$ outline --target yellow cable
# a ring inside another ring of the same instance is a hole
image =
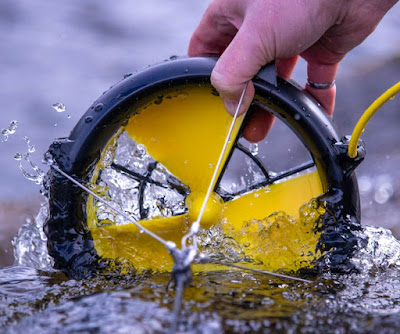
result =
[[[351,159],[357,157],[357,146],[361,135],[366,125],[376,111],[380,109],[389,99],[393,98],[396,94],[400,92],[400,81],[390,88],[374,101],[361,117],[355,127],[351,136],[348,149],[348,154]]]

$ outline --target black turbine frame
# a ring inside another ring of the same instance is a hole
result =
[[[142,103],[158,92],[194,84],[209,85],[211,91],[210,76],[217,60],[216,58],[180,58],[164,62],[141,71],[133,75],[129,75],[102,95],[87,111],[72,131],[69,137],[56,140],[50,147],[49,151],[54,159],[63,170],[77,179],[88,181],[95,165],[99,161],[100,155],[108,142],[129,119],[134,105]],[[254,104],[261,105],[289,126],[310,151],[314,161],[272,177],[262,163],[236,140],[234,147],[253,159],[263,172],[266,180],[254,187],[265,186],[280,179],[315,165],[319,173],[325,190],[338,189],[343,192],[342,205],[344,214],[360,219],[360,203],[357,183],[351,162],[344,156],[343,143],[330,121],[313,100],[292,83],[276,77],[273,64],[265,67],[253,80],[256,94]],[[48,176],[48,185],[50,213],[44,228],[48,238],[48,253],[54,258],[56,267],[75,277],[84,277],[90,274],[99,264],[100,259],[95,250],[90,232],[86,224],[86,206],[87,194],[51,169]],[[146,175],[134,175],[144,184],[149,181],[150,170]],[[188,193],[188,189],[171,184],[167,186],[177,189],[183,194]],[[113,166],[128,174],[133,172]],[[225,195],[224,200],[232,198]]]

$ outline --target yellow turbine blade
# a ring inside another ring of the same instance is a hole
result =
[[[150,219],[146,221],[141,221],[145,227],[157,234],[165,240],[173,241],[179,246],[183,236],[187,233],[191,222],[197,218],[200,207],[210,182],[227,134],[233,118],[227,113],[220,98],[212,94],[210,86],[199,87],[185,87],[184,91],[167,93],[144,107],[132,116],[125,130],[135,142],[144,145],[149,155],[168,169],[172,174],[189,187],[191,192],[186,202],[189,209],[189,214],[174,217]],[[97,252],[103,258],[118,258],[128,260],[139,270],[145,269],[168,270],[172,268],[171,258],[164,246],[144,233],[140,233],[136,226],[132,224],[96,227],[96,218],[88,214],[89,225]],[[210,201],[212,210],[206,210],[203,221],[214,221],[214,217],[220,218],[220,209],[224,204],[216,194]],[[236,123],[221,168],[222,168],[240,128],[243,117],[239,117]],[[92,203],[88,207],[88,213],[94,212]]]
[[[240,230],[247,221],[254,219],[260,220],[277,211],[283,211],[287,214],[297,219],[300,207],[311,199],[323,193],[321,182],[317,171],[288,179],[278,183],[269,185],[268,187],[259,189],[243,195],[231,201],[225,203],[224,216],[236,230]]]
[[[92,228],[91,231],[97,253],[103,258],[120,259],[126,260],[133,264],[135,268],[139,271],[147,269],[160,270],[160,271],[171,270],[173,264],[171,256],[166,249],[165,246],[145,233],[141,233],[139,229],[133,224],[127,224],[125,225],[114,225]],[[150,220],[143,220],[138,222],[143,226],[160,236],[165,240],[174,241],[179,247],[182,238],[188,231],[189,226],[187,214],[177,216],[158,218],[154,218]]]
[[[164,239],[174,241],[178,246],[183,236],[187,233],[192,221],[196,219],[211,179],[226,136],[233,118],[226,112],[220,97],[211,94],[211,89],[203,87],[191,87],[178,92],[168,93],[139,110],[131,118],[125,130],[135,142],[144,145],[149,155],[164,166],[176,177],[190,188],[191,192],[185,201],[189,210],[188,214],[164,218],[157,218],[141,221],[144,226]],[[306,224],[296,222],[299,218],[299,209],[302,205],[323,192],[321,181],[317,172],[294,177],[244,195],[224,204],[217,194],[212,195],[200,226],[207,228],[219,222],[223,223],[225,233],[244,246],[246,255],[268,270],[276,270],[280,269],[295,270],[310,263],[314,256],[315,247],[319,236]],[[134,224],[123,225],[97,226],[97,219],[91,216],[93,201],[88,199],[88,223],[97,252],[102,258],[123,259],[132,263],[136,269],[172,270],[172,260],[164,246],[146,234],[140,232]],[[224,158],[225,162],[244,117],[240,117],[236,122],[230,143]],[[286,215],[270,215],[277,211],[284,211]]]
[[[185,88],[185,92],[173,97],[164,96],[162,103],[153,103],[132,118],[125,129],[135,141],[144,145],[151,156],[166,167],[170,172],[184,183],[190,187],[192,193],[205,193],[211,180],[213,172],[233,118],[226,111],[220,97],[211,94],[211,88]],[[236,138],[243,116],[237,120],[231,139]],[[233,141],[232,139],[226,151],[225,159],[230,151]]]
[[[315,251],[319,236],[314,230],[314,219],[306,219],[304,214],[300,218],[299,211],[302,205],[324,192],[317,172],[310,173],[288,179],[279,183],[273,184],[266,188],[259,189],[239,197],[225,204],[223,215],[225,219],[223,224],[225,232],[228,236],[233,238],[242,245],[246,256],[253,259],[254,263],[262,265],[262,268],[269,270],[297,270],[311,265],[311,261],[316,257]],[[305,208],[306,212],[313,209]]]

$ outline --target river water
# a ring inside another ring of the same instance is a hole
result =
[[[14,155],[28,151],[25,136],[37,147],[31,158],[42,168],[41,156],[55,137],[66,136],[90,104],[126,73],[132,72],[176,54],[184,54],[191,34],[207,5],[207,1],[119,1],[71,0],[61,3],[48,0],[2,0],[0,4],[1,51],[0,56],[0,128],[6,128],[13,119],[19,122],[16,133],[6,142],[0,142],[0,201],[20,203],[38,194],[39,188],[22,176]],[[192,287],[186,291],[181,330],[187,332],[310,332],[399,332],[398,245],[386,229],[371,229],[366,232],[377,242],[359,256],[364,272],[346,276],[326,274],[308,284],[275,279],[261,275],[231,271],[217,272],[194,276]],[[33,332],[148,333],[165,331],[170,322],[173,293],[164,291],[169,275],[148,273],[119,276],[110,274],[84,281],[71,280],[45,266],[47,260],[36,254],[33,259],[42,258],[41,264],[4,268],[0,270],[0,323],[7,333]],[[338,98],[335,121],[340,133],[349,134],[364,109],[387,88],[400,79],[399,47],[400,7],[398,3],[373,34],[343,62],[338,79]],[[367,158],[358,171],[363,211],[363,224],[388,227],[400,238],[400,173],[399,96],[374,118],[364,136],[367,146]],[[305,72],[304,63],[300,63],[294,78],[304,84]],[[66,111],[59,113],[51,105],[60,102],[66,105]]]
[[[386,228],[366,227],[358,235],[369,240],[353,257],[352,261],[359,272],[345,275],[325,273],[315,277],[307,277],[311,282],[300,282],[236,270],[226,270],[196,273],[189,287],[185,290],[181,315],[177,328],[179,333],[314,333],[318,332],[337,333],[397,333],[400,329],[400,294],[398,289],[400,266],[400,244]],[[174,299],[174,289],[165,289],[171,274],[146,272],[138,273],[134,271],[123,274],[112,272],[97,275],[93,278],[82,280],[70,279],[46,266],[46,257],[40,248],[40,236],[31,240],[19,238],[20,244],[30,248],[31,252],[17,256],[29,266],[14,266],[0,270],[0,324],[4,333],[166,333],[174,320],[172,310]],[[40,215],[36,221],[39,225],[44,221]]]

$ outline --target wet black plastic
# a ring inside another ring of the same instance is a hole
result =
[[[216,62],[216,58],[182,58],[159,64],[127,77],[103,94],[88,110],[75,127],[67,139],[61,139],[53,143],[49,150],[55,160],[64,171],[82,180],[87,180],[102,151],[109,140],[129,118],[132,106],[148,96],[171,88],[189,84],[201,84],[210,85],[210,74]],[[340,142],[340,138],[329,120],[315,103],[294,85],[279,78],[270,82],[263,80],[271,77],[271,68],[266,67],[261,74],[253,79],[256,92],[254,103],[261,104],[287,124],[304,143],[311,153],[320,174],[325,190],[339,189],[344,193],[341,202],[343,213],[359,220],[360,216],[359,194],[356,179],[353,172],[348,173],[344,167],[340,152],[336,144]],[[85,207],[86,195],[51,170],[49,187],[50,215],[46,223],[45,230],[48,237],[48,247],[50,255],[55,259],[56,266],[75,277],[80,277],[90,273],[90,268],[95,269],[99,261],[93,246],[93,242],[86,224],[86,216]]]

